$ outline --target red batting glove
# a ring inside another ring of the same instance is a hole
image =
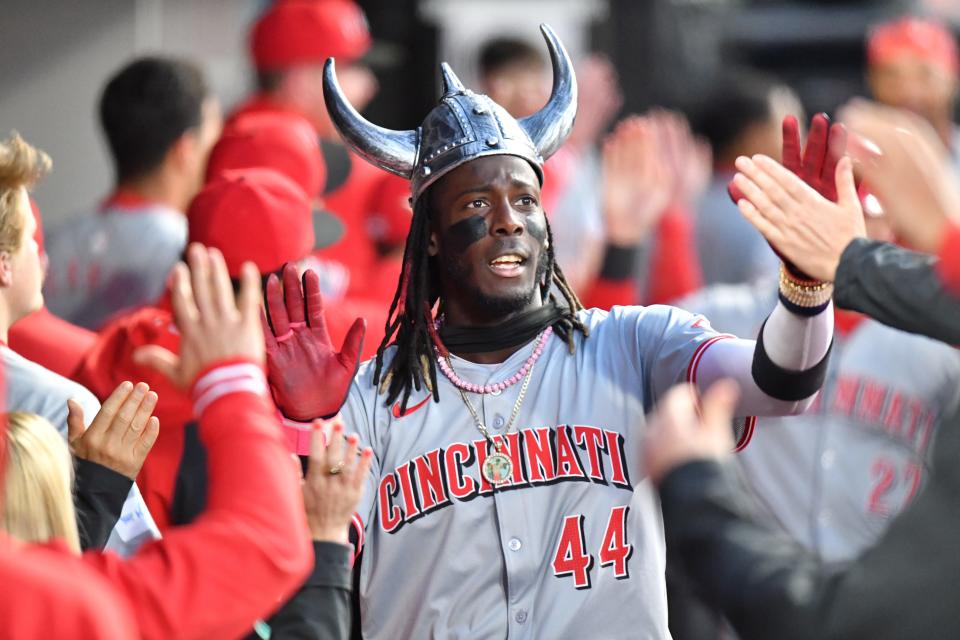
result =
[[[830,201],[837,202],[837,191],[835,179],[836,164],[845,153],[847,136],[845,127],[840,123],[831,124],[828,116],[822,112],[813,116],[805,150],[801,151],[799,124],[794,116],[785,117],[783,123],[783,141],[782,164],[799,176],[809,185]]]
[[[326,327],[318,275],[310,269],[304,273],[302,289],[296,266],[288,264],[283,271],[283,294],[277,276],[272,274],[267,281],[266,294],[267,308],[271,323],[263,316],[269,383],[276,403],[284,415],[294,420],[303,422],[334,416],[345,401],[349,387],[358,369],[367,322],[359,317],[348,331],[339,354],[335,352]]]
[[[783,137],[781,159],[781,164],[800,177],[824,197],[833,202],[838,199],[835,178],[836,166],[840,158],[845,154],[847,133],[845,127],[838,123],[831,124],[826,113],[818,113],[812,118],[805,149],[801,145],[799,124],[795,116],[789,115],[784,118],[782,125]],[[804,280],[814,280],[797,268],[772,247],[789,271],[795,276]],[[731,181],[728,185],[728,194],[735,204],[745,197],[737,186]]]

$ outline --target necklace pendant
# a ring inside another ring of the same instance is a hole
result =
[[[512,471],[513,464],[509,457],[497,452],[490,455],[485,459],[482,468],[482,474],[487,481],[496,487],[509,481]]]

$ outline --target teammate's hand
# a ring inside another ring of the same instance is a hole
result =
[[[319,418],[327,418],[337,413],[344,401],[359,364],[366,327],[366,320],[358,318],[347,333],[339,353],[333,349],[326,325],[318,275],[310,269],[304,273],[302,289],[296,266],[288,264],[283,271],[283,293],[276,275],[271,275],[267,283],[267,302],[270,324],[264,316],[262,323],[267,353],[268,376],[275,402],[287,417],[304,422]]]
[[[782,126],[783,133],[782,164],[828,200],[836,203],[838,194],[835,178],[836,165],[845,152],[846,142],[846,131],[842,124],[831,124],[828,116],[822,112],[813,116],[805,148],[801,147],[799,124],[795,116],[785,116]]]
[[[782,144],[781,159],[783,166],[793,172],[827,199],[836,202],[837,192],[834,179],[836,164],[845,153],[846,145],[846,130],[842,124],[830,124],[828,115],[819,112],[813,117],[805,148],[801,146],[799,124],[795,116],[787,115],[782,122]],[[735,203],[744,198],[744,194],[732,180],[728,186],[728,193],[731,199]]]
[[[302,485],[304,502],[310,531],[314,540],[347,544],[350,524],[359,502],[369,470],[373,453],[369,446],[358,455],[358,437],[354,434],[349,435],[345,452],[342,425],[337,421],[333,426],[329,444],[325,444],[324,432],[318,428],[313,431],[308,471]]]
[[[188,249],[189,270],[182,262],[174,267],[172,282],[172,299],[175,322],[181,335],[180,355],[155,345],[143,346],[134,353],[134,360],[139,364],[153,367],[182,389],[188,388],[203,369],[220,361],[239,357],[262,365],[264,358],[264,339],[259,320],[261,293],[260,277],[256,267],[251,262],[242,265],[240,293],[235,297],[225,262],[220,250],[207,248],[193,243]]]
[[[851,130],[850,152],[871,191],[878,199],[896,234],[913,248],[929,253],[938,253],[947,224],[960,218],[960,191],[957,187],[947,151],[931,126],[917,115],[858,99],[841,110],[841,117]]]
[[[679,113],[662,109],[653,109],[649,115],[657,140],[658,156],[666,164],[671,192],[670,203],[688,210],[699,198],[708,186],[712,172],[712,153],[708,142],[694,135],[686,117]]]
[[[842,124],[831,124],[828,115],[819,112],[812,119],[805,147],[801,144],[799,124],[795,116],[787,115],[782,122],[782,141],[781,162],[783,166],[792,172],[826,199],[836,203],[838,195],[835,177],[837,164],[846,151],[846,130]],[[788,270],[800,279],[809,280],[812,274],[808,274],[797,268],[793,262],[779,251],[776,245],[771,244],[772,248],[783,261]],[[737,204],[746,196],[734,180],[728,184],[728,192],[732,200]]]
[[[833,282],[842,252],[854,238],[866,236],[862,210],[854,180],[851,160],[845,157],[836,165],[836,181],[838,188],[838,201],[834,203],[826,199],[792,173],[769,157],[758,155],[751,158],[739,157],[735,164],[739,172],[733,180],[744,196],[737,205],[744,216],[786,260],[792,261],[802,272],[817,280]]]
[[[590,54],[577,67],[576,74],[578,85],[578,102],[577,117],[567,143],[576,149],[587,150],[594,146],[622,106],[623,98],[615,66],[605,56],[598,54]]]
[[[85,427],[83,409],[77,401],[68,399],[68,439],[72,452],[76,457],[102,465],[131,479],[135,479],[157,438],[159,431],[159,420],[152,415],[158,400],[157,394],[150,390],[148,385],[141,382],[135,386],[129,382],[122,382],[105,401],[89,427]]]
[[[730,455],[734,448],[731,422],[739,394],[736,383],[729,379],[716,382],[702,395],[699,413],[695,388],[688,384],[677,385],[669,391],[659,403],[656,411],[650,420],[648,430],[643,442],[643,457],[646,473],[655,484],[659,484],[670,471],[687,462],[705,459],[721,459]]]
[[[602,151],[603,171],[603,190],[605,225],[608,243],[619,246],[635,246],[644,241],[661,217],[670,201],[672,193],[672,184],[667,163],[661,156],[658,146],[658,137],[652,123],[648,117],[630,116],[621,121],[604,142]]]

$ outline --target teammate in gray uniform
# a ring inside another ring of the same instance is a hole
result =
[[[944,343],[894,329],[867,317],[845,313],[834,336],[834,349],[823,388],[813,408],[802,416],[761,419],[748,448],[735,458],[769,523],[777,523],[786,533],[828,562],[849,560],[874,543],[926,483],[940,419],[953,413],[960,399],[960,352]],[[676,302],[679,307],[709,317],[716,330],[751,336],[758,331],[776,297],[770,282],[764,284],[713,286]],[[883,221],[868,219],[868,230]]]
[[[404,257],[404,268],[378,358],[361,366],[341,411],[345,425],[374,449],[373,467],[359,514],[365,538],[358,593],[364,638],[668,638],[664,581],[664,543],[659,505],[643,469],[634,458],[644,431],[644,416],[671,385],[688,379],[702,389],[721,378],[733,377],[743,389],[738,416],[800,413],[810,405],[822,380],[833,327],[828,286],[816,282],[789,290],[769,315],[759,343],[716,333],[704,318],[667,306],[583,310],[554,261],[550,229],[539,201],[543,160],[558,148],[571,128],[576,106],[576,85],[567,54],[549,27],[543,27],[554,70],[553,95],[541,111],[517,121],[486,97],[467,90],[444,63],[441,102],[415,131],[388,131],[362,119],[340,93],[332,60],[325,69],[325,97],[334,122],[348,143],[369,160],[411,180],[414,215]],[[305,278],[306,313],[297,283],[286,287],[286,306],[270,304],[276,344],[268,359],[284,363],[292,374],[280,377],[270,365],[275,398],[283,411],[304,418],[310,394],[330,396],[328,349],[322,345],[317,280]]]
[[[49,158],[15,136],[0,143],[0,361],[4,367],[7,410],[35,413],[47,419],[67,438],[67,400],[73,398],[81,405],[88,427],[101,407],[94,396],[81,386],[20,356],[6,346],[9,329],[14,323],[43,307],[42,281],[43,276],[35,233],[37,222],[31,212],[27,190],[49,167]],[[137,488],[134,484],[124,505],[121,518],[110,537],[107,547],[127,555],[147,540],[161,537]]]
[[[87,389],[17,354],[5,346],[0,346],[0,356],[6,377],[6,406],[8,410],[34,413],[46,419],[67,439],[67,400],[74,399],[81,405],[87,428],[100,410],[100,403]],[[130,556],[144,543],[162,537],[150,513],[136,484],[134,482],[124,503],[120,518],[111,533],[105,548],[116,552],[125,557]]]
[[[45,289],[49,309],[55,314],[81,326],[96,330],[120,311],[153,303],[163,294],[171,268],[180,260],[187,238],[186,208],[202,184],[207,156],[220,131],[221,117],[217,99],[211,94],[201,71],[186,61],[149,57],[135,60],[118,71],[109,81],[100,100],[100,118],[117,173],[115,191],[97,211],[86,212],[48,231],[45,245],[50,263]]]

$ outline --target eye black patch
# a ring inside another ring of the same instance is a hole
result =
[[[486,221],[482,215],[473,215],[450,226],[443,235],[449,240],[450,247],[456,252],[463,252],[471,245],[481,239],[489,233],[489,231]]]
[[[526,227],[527,233],[541,244],[547,239],[546,220],[545,216],[531,216],[527,218]]]

